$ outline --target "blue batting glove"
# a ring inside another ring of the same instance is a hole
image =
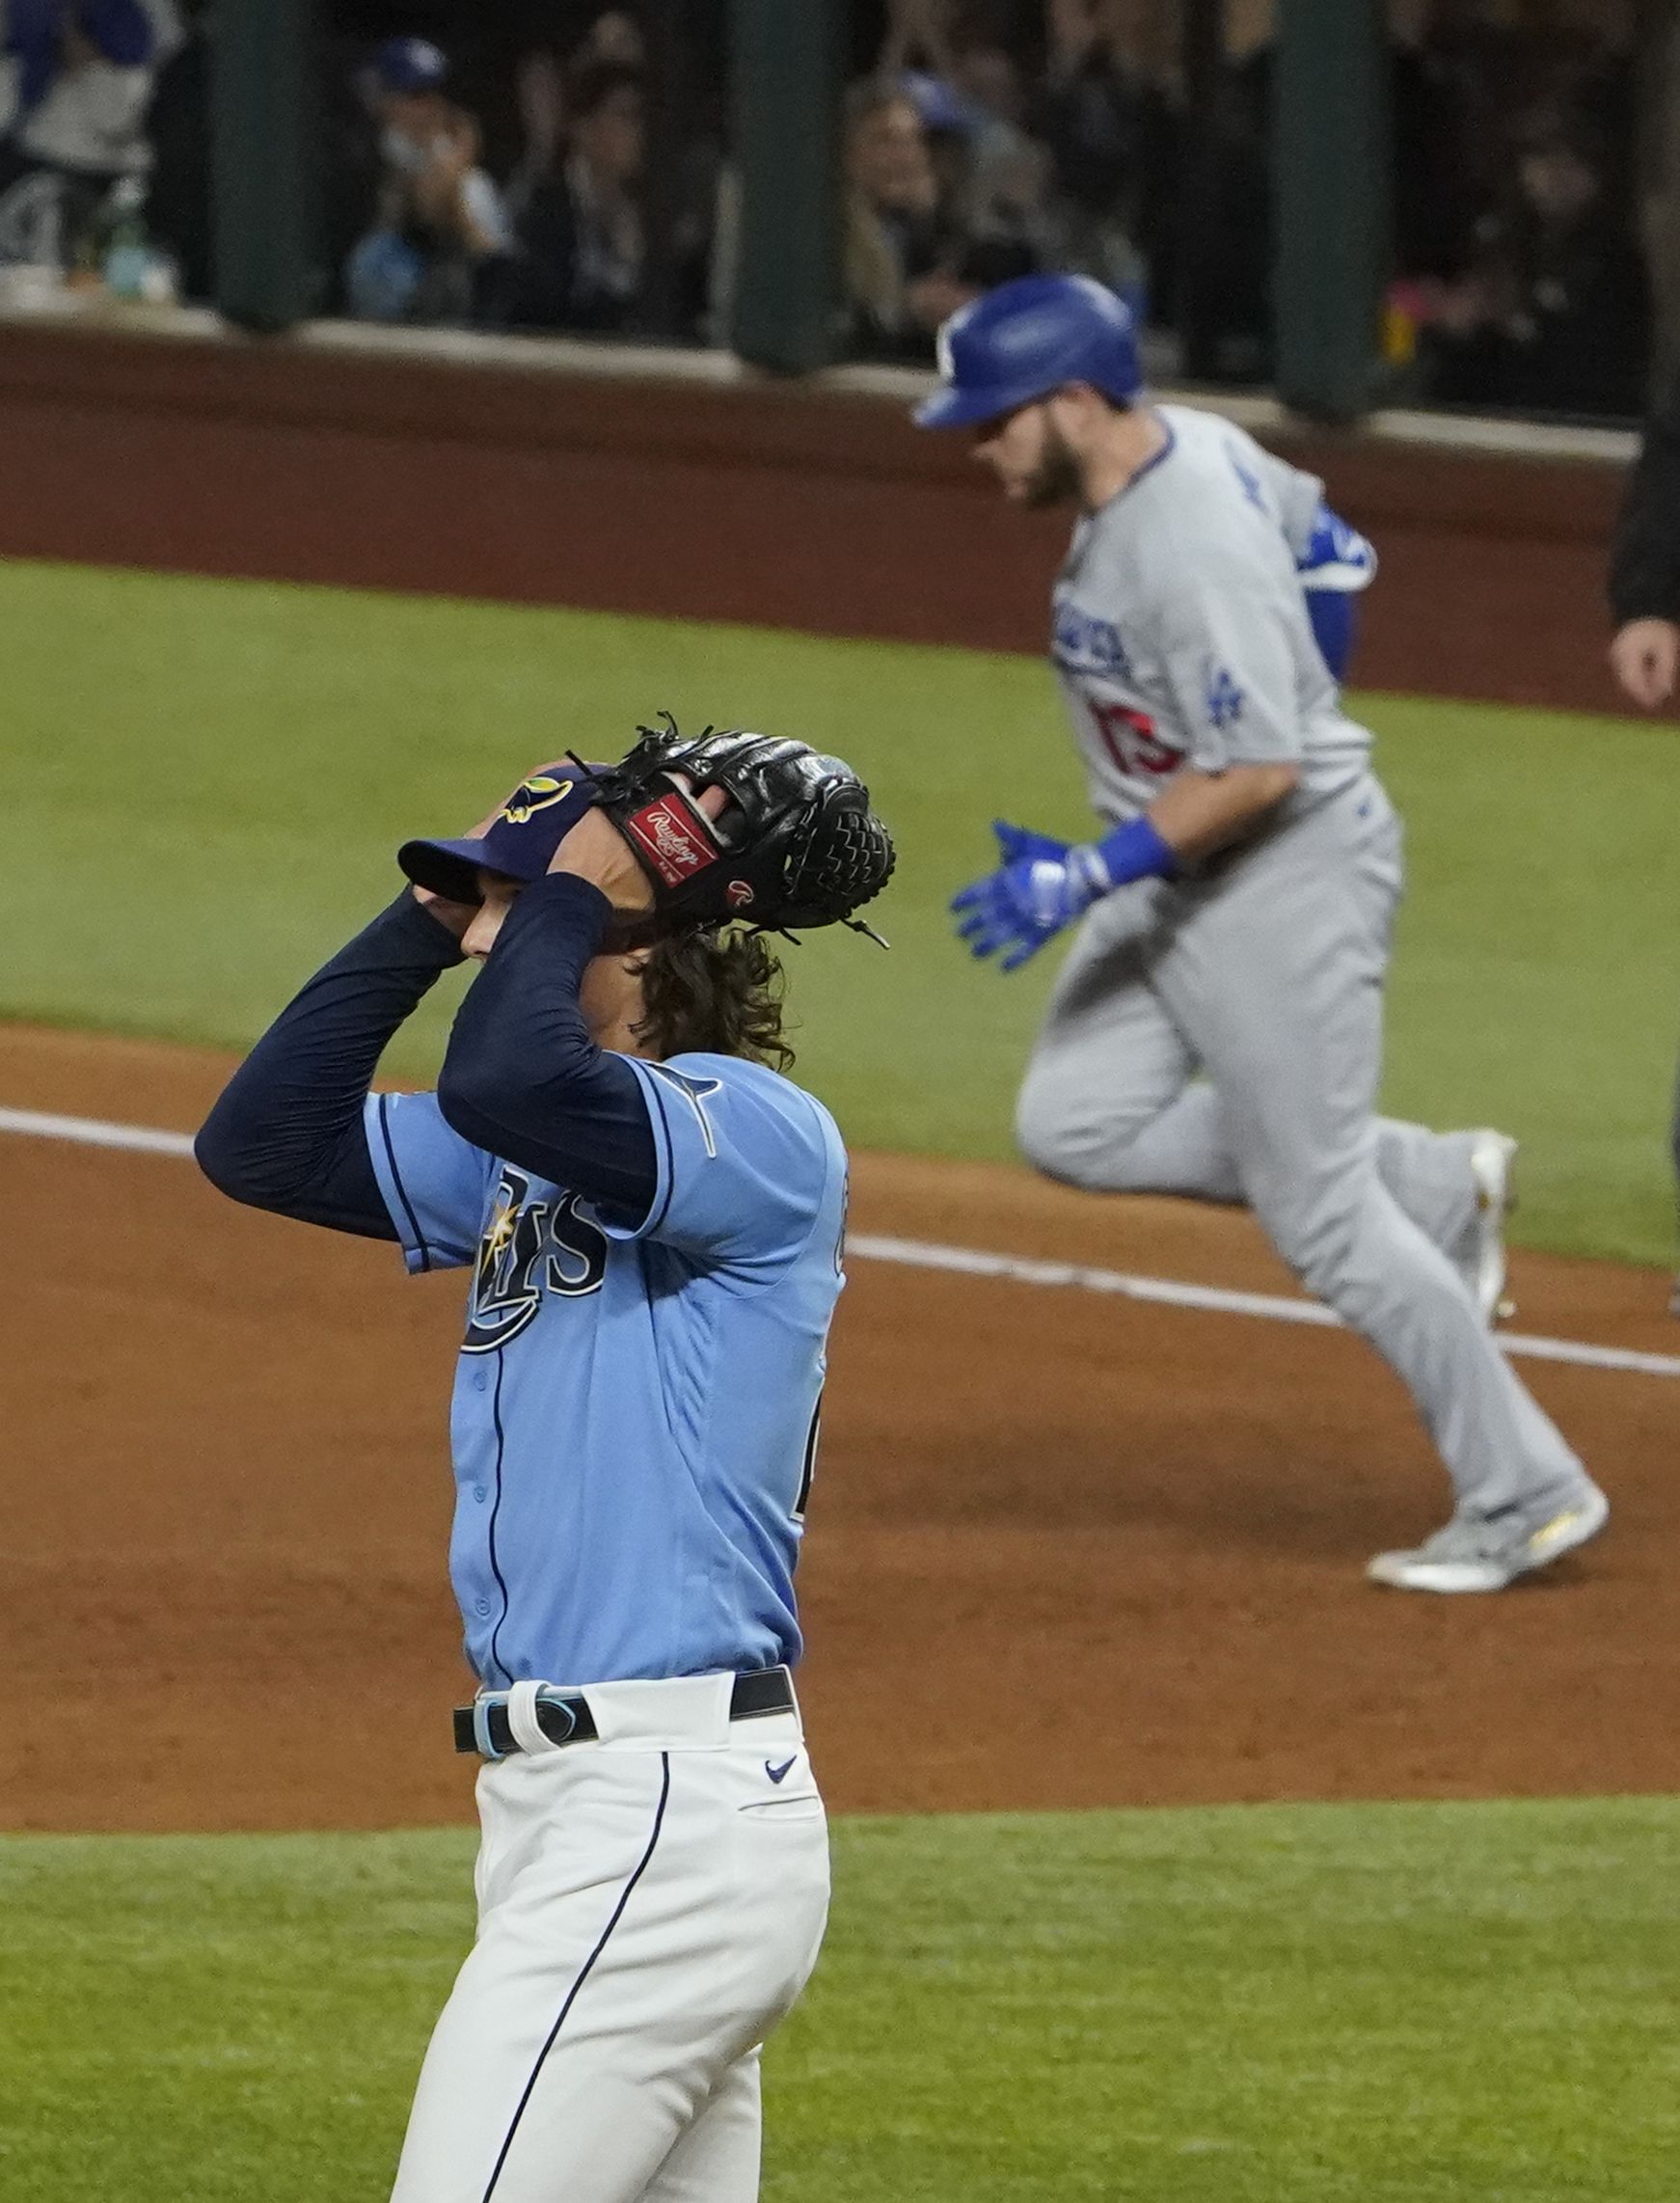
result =
[[[1067,842],[994,819],[992,830],[998,843],[1001,863],[1006,865],[1020,859],[1041,859],[1060,862],[1068,857],[1070,846]]]
[[[993,825],[1003,861],[997,870],[960,892],[951,903],[959,933],[977,960],[1001,954],[1000,968],[1007,972],[1017,969],[1068,925],[1077,919],[1109,885],[1099,864],[1094,869],[1083,860],[1093,853],[1000,821]]]
[[[1003,862],[999,869],[962,891],[951,902],[959,932],[978,960],[1005,951],[999,968],[1013,972],[1102,896],[1138,881],[1174,876],[1178,857],[1145,812],[1115,827],[1100,842],[1072,846],[1002,822],[993,822]]]

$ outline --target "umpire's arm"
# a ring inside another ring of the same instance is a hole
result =
[[[1610,600],[1617,630],[1611,651],[1611,665],[1624,692],[1644,709],[1654,709],[1669,699],[1680,677],[1680,390],[1678,386],[1666,408],[1652,417],[1629,482],[1612,549],[1610,573]]]

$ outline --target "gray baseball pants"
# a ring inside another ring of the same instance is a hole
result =
[[[1017,1134],[1024,1155],[1048,1175],[1093,1190],[1176,1194],[1252,1207],[1275,1247],[1304,1286],[1368,1341],[1404,1381],[1448,1469],[1461,1509],[1485,1516],[1545,1517],[1580,1491],[1586,1472],[1492,1341],[1452,1257],[1473,1232],[1477,1206],[1467,1138],[1377,1117],[1385,974],[1403,877],[1400,823],[1380,784],[1370,775],[1198,878],[1122,890],[1090,911],[1062,972],[1018,1101]]]

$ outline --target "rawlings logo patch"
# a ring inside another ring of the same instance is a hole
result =
[[[667,887],[675,887],[718,859],[718,852],[681,798],[673,795],[661,798],[629,817],[625,827]]]
[[[754,890],[748,882],[739,879],[729,883],[725,892],[725,900],[733,908],[745,908],[751,905],[755,899]]]

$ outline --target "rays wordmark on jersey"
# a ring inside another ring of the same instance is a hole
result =
[[[530,1200],[530,1178],[504,1165],[476,1261],[463,1351],[488,1352],[505,1346],[533,1320],[546,1292],[573,1299],[599,1291],[605,1279],[608,1246],[606,1236],[582,1212],[579,1196],[565,1192],[553,1199]]]

